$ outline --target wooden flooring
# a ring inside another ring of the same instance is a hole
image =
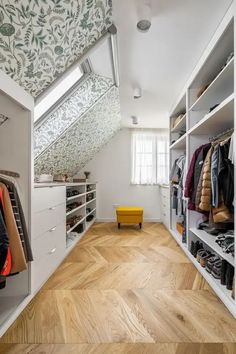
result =
[[[208,286],[164,227],[157,223],[146,223],[142,231],[130,226],[119,229],[112,223],[99,223],[94,225],[63,263],[0,341],[0,354],[19,354],[23,353],[52,354],[160,354],[236,354],[236,321]]]

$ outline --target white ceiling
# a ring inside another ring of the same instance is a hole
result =
[[[152,0],[152,25],[149,33],[141,33],[136,29],[137,13],[137,0],[113,0],[113,18],[118,30],[119,58],[120,70],[120,88],[122,120],[124,126],[132,126],[130,115],[137,115],[139,120],[139,127],[151,127],[162,128],[167,127],[167,113],[181,92],[192,71],[232,1],[226,0]],[[138,100],[133,100],[133,89],[136,85],[143,89],[143,97]]]

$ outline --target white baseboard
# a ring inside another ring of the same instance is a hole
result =
[[[116,219],[114,218],[96,218],[96,222],[106,223],[111,222],[116,222]],[[157,218],[148,218],[144,219],[144,222],[148,223],[149,222],[162,222],[161,219]]]

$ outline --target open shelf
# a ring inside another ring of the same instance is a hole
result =
[[[171,229],[169,230],[176,241],[181,247],[182,248],[187,249],[187,244],[182,242],[181,237],[183,236],[179,234],[176,230]]]
[[[194,228],[190,228],[190,231],[193,233],[206,244],[215,252],[222,258],[226,260],[229,263],[234,266],[234,257],[230,254],[224,253],[222,249],[215,241],[215,236],[208,234],[207,232],[203,230],[199,230]]]
[[[66,216],[68,216],[72,214],[76,211],[82,208],[87,204],[85,203],[72,210],[66,213]]]
[[[233,127],[234,123],[234,94],[232,94],[228,97],[218,106],[211,112],[209,113],[194,126],[189,130],[188,134],[199,135],[204,135],[210,132],[212,136],[216,135],[225,130]]]
[[[80,193],[82,194],[78,194],[74,196],[70,197],[69,197],[65,200],[69,201],[72,201],[80,197],[82,197],[86,195],[88,193]]]
[[[75,225],[74,224],[72,228],[71,226],[71,229],[68,230],[67,233],[68,234],[73,231],[76,227],[84,221],[86,217],[83,217],[82,219],[78,221]]]
[[[231,95],[234,91],[234,57],[229,62],[216,77],[200,97],[196,101],[191,107],[189,111],[207,111],[216,104],[220,104],[224,99]]]
[[[96,209],[95,207],[93,210],[86,215],[86,217],[93,213]]]
[[[95,193],[96,191],[96,189],[93,190],[89,191],[88,190],[85,194]]]
[[[177,124],[174,128],[171,129],[171,133],[175,133],[180,131],[184,129],[186,129],[186,113],[182,118]]]
[[[185,149],[186,145],[186,134],[185,134],[182,136],[170,146],[170,150],[175,149],[179,150],[184,149]]]
[[[90,204],[91,202],[96,201],[96,198],[95,198],[91,200],[86,202],[86,205]]]

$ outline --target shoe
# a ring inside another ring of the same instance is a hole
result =
[[[212,270],[215,263],[219,261],[220,259],[218,255],[215,255],[211,257],[207,260],[206,267],[205,267],[207,272],[211,273]]]
[[[198,225],[198,229],[200,230],[204,230],[204,228],[209,228],[209,221],[204,221],[206,222],[203,222]]]
[[[203,249],[203,244],[198,241],[196,241],[194,246],[193,255],[196,259],[197,255],[197,252],[201,249]]]
[[[222,260],[221,271],[221,283],[222,285],[226,285],[226,274],[227,266],[227,262],[226,260]]]
[[[230,264],[228,262],[227,266],[226,275],[226,287],[228,290],[232,290],[233,283],[234,273],[234,267]]]
[[[200,259],[200,264],[204,269],[206,266],[207,261],[211,256],[212,258],[212,253],[210,251],[206,251],[202,253],[201,252]]]
[[[190,253],[193,255],[194,255],[194,249],[195,245],[194,241],[191,241]]]
[[[196,258],[199,263],[200,263],[201,255],[204,254],[205,250],[206,249],[201,248],[203,249],[200,249],[198,250]]]
[[[221,279],[221,270],[222,262],[223,261],[219,260],[213,265],[212,271],[211,273],[214,278],[217,279]]]
[[[215,235],[219,235],[217,234],[222,233],[222,230],[214,228],[215,227],[209,228],[210,227],[206,227],[202,229],[207,232],[208,234]]]

